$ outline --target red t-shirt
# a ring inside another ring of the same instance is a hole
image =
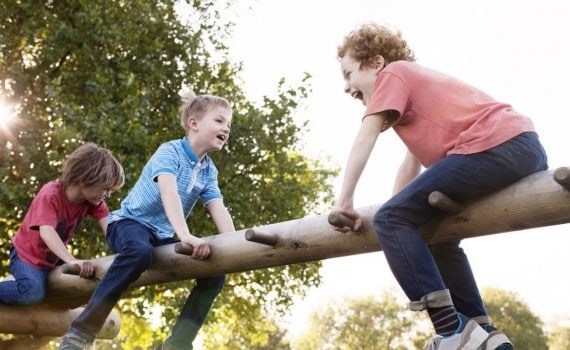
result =
[[[385,67],[377,76],[375,90],[367,107],[365,116],[387,111],[395,111],[396,119],[392,127],[406,145],[410,152],[415,155],[425,168],[450,154],[472,154],[492,148],[524,132],[535,130],[531,120],[515,111],[508,105],[497,101],[485,93],[455,78],[408,61],[396,61]]]
[[[51,252],[40,236],[39,227],[43,225],[51,226],[56,230],[64,244],[68,243],[83,219],[88,215],[98,220],[109,214],[109,209],[104,201],[95,206],[86,201],[82,203],[74,203],[68,200],[64,188],[60,182],[52,181],[43,186],[31,203],[21,226],[13,238],[12,243],[16,250],[20,259],[38,268],[53,267],[58,263],[59,259],[55,254]]]

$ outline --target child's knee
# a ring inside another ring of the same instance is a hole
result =
[[[376,232],[379,237],[391,232],[392,230],[388,229],[392,222],[395,218],[395,207],[387,203],[380,208],[375,214],[373,220],[374,227]]]
[[[30,283],[25,281],[18,284],[18,289],[20,293],[18,299],[19,303],[24,305],[33,304],[39,303],[43,301],[45,297],[45,286],[41,286],[36,283]]]

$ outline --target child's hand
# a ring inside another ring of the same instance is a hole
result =
[[[190,240],[182,242],[183,244],[192,246],[193,250],[191,257],[198,260],[203,260],[208,258],[211,252],[210,248],[206,240],[196,237],[192,237]]]
[[[345,207],[347,208],[336,206],[331,212],[328,219],[329,223],[333,226],[335,230],[341,232],[358,231],[362,226],[362,220],[359,214],[352,208]]]
[[[81,260],[77,259],[79,260],[74,260],[69,262],[69,264],[77,265],[80,269],[79,276],[83,278],[90,278],[94,276],[95,272],[95,268],[91,261],[89,260]]]

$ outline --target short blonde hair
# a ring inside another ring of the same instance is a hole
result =
[[[179,109],[180,119],[181,124],[187,134],[188,132],[188,119],[193,116],[198,119],[202,118],[206,113],[216,106],[227,108],[230,112],[232,109],[230,103],[225,98],[212,95],[196,95],[193,91],[189,90],[181,93],[181,105]]]
[[[337,55],[340,60],[348,54],[365,66],[371,66],[375,57],[379,55],[383,57],[387,64],[396,61],[401,60],[413,62],[415,58],[413,51],[409,48],[407,43],[402,37],[401,31],[392,31],[388,28],[374,23],[369,23],[360,26],[345,36],[343,42],[337,49]]]
[[[82,185],[88,187],[101,187],[108,188],[114,191],[123,186],[125,178],[123,168],[116,158],[112,155],[110,151],[91,142],[86,142],[69,155],[64,163],[61,175],[58,180],[66,187],[76,184]]]

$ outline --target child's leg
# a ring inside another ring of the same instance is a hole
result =
[[[421,309],[422,299],[424,308],[431,307],[424,297],[444,290],[450,286],[443,278],[427,245],[420,236],[419,227],[429,221],[437,211],[429,205],[427,198],[430,193],[437,190],[456,200],[461,201],[490,193],[506,186],[531,173],[546,169],[546,157],[535,133],[526,133],[488,151],[471,155],[450,155],[426,170],[385,204],[375,216],[374,225],[387,260],[396,278],[409,298],[415,303],[415,307]],[[465,256],[453,257],[467,263],[455,266],[453,271],[445,271],[445,278],[459,279],[458,284],[464,282],[463,277],[471,280],[466,289],[471,293],[465,300],[481,300]],[[462,255],[462,251],[455,249],[452,253]],[[451,291],[452,295],[457,291]]]
[[[221,290],[225,282],[225,275],[215,277],[198,279],[196,284],[187,300],[173,329],[171,336],[167,339],[165,343],[181,349],[192,349],[192,344],[199,330],[203,324],[214,300]]]
[[[467,257],[457,241],[455,242],[442,243],[430,246],[430,249],[446,286],[450,292],[454,306],[460,312],[470,318],[480,317],[482,316],[487,317],[487,312],[482,301],[480,294]]]
[[[41,270],[21,260],[20,259],[14,247],[10,247],[10,269],[14,280],[0,282],[0,303],[19,305],[38,303],[44,299],[46,287],[46,282],[49,269]]]
[[[107,241],[110,247],[116,254],[113,262],[91,297],[84,311],[73,321],[70,332],[79,331],[82,337],[88,336],[91,342],[104,324],[106,318],[119,300],[122,294],[128,287],[133,282],[150,266],[153,260],[153,250],[155,238],[148,228],[134,220],[124,219],[110,224],[107,231]]]

